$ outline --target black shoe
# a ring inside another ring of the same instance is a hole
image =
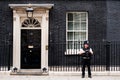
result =
[[[92,78],[92,76],[90,75],[87,77]]]
[[[83,76],[82,74],[82,78],[85,78],[84,74]]]

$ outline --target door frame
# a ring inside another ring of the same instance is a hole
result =
[[[19,72],[21,69],[20,65],[21,63],[21,48],[20,50],[21,46],[21,24],[22,20],[23,22],[22,17],[28,17],[26,16],[26,12],[25,12],[27,7],[29,7],[29,4],[9,4],[10,8],[14,9],[13,10],[13,67],[16,67],[18,70]],[[32,7],[37,11],[34,11],[34,17],[41,17],[41,23],[40,21],[41,25],[41,71],[43,68],[47,68],[48,71],[48,47],[47,49],[48,45],[48,37],[49,21],[49,9],[50,9],[55,5],[53,4],[31,4],[31,8]],[[37,29],[36,27],[35,29]]]

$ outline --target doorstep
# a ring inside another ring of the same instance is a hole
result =
[[[23,70],[20,70],[16,72],[11,71],[10,74],[11,75],[34,75],[38,76],[36,75],[41,76],[45,76],[49,75],[48,71],[44,72],[41,70],[36,70],[32,69],[34,70],[30,69],[31,70],[25,69],[21,69]]]

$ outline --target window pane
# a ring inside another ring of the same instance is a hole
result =
[[[75,32],[74,35],[74,40],[75,40],[79,41],[80,37],[80,33],[79,32]]]
[[[81,22],[81,30],[86,30],[86,22]]]
[[[74,21],[80,21],[81,16],[80,13],[74,13]]]
[[[68,30],[73,30],[73,22],[68,22]]]
[[[80,30],[80,22],[75,22],[74,25],[74,30]]]
[[[81,13],[81,21],[86,21],[86,13]]]
[[[68,21],[73,21],[73,13],[68,13]]]
[[[68,49],[73,49],[73,42],[72,41],[68,41],[67,48]]]
[[[68,40],[73,40],[73,32],[68,32]]]
[[[81,32],[81,39],[82,41],[86,40],[86,32]]]
[[[74,44],[74,49],[80,49],[80,43],[77,41],[75,41]]]

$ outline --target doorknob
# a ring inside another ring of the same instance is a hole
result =
[[[32,52],[32,50],[29,51]]]

